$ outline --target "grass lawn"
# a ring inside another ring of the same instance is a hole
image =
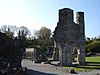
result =
[[[76,65],[75,67],[69,67],[67,66],[63,68],[74,69],[76,71],[88,71],[94,69],[100,69],[100,56],[93,56],[91,57],[86,57],[86,65],[84,66],[80,66]]]

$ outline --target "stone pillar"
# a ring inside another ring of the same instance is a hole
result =
[[[72,64],[72,60],[71,51],[71,47],[65,44],[64,46],[64,44],[60,44],[59,49],[59,56],[60,66],[71,66]]]
[[[59,50],[56,42],[54,40],[54,45],[55,45],[53,54],[52,58],[54,61],[58,61],[59,59]]]
[[[66,64],[65,60],[66,61],[67,61],[66,58],[67,60],[66,54],[66,50],[64,46],[64,43],[60,43],[58,44],[59,52],[59,56],[60,66],[65,66]]]
[[[59,44],[58,49],[59,47],[59,60],[60,64],[58,65],[63,66],[63,53],[62,48]]]
[[[83,45],[80,49],[79,60],[79,65],[85,65],[85,49]]]
[[[79,30],[80,30],[79,35],[80,39],[81,37],[84,42],[85,40],[85,29],[84,16],[84,12],[77,12],[77,14],[76,21],[79,26]]]
[[[80,45],[80,49],[79,58],[79,63],[80,65],[84,65],[85,63],[85,47],[84,49],[85,41],[85,29],[84,16],[84,12],[77,12],[77,18],[76,16],[77,23],[79,26],[79,32],[78,37],[79,35],[79,40],[78,40]]]
[[[73,61],[72,53],[73,47],[70,45],[65,45],[67,46],[66,50],[67,48],[67,54],[66,52],[67,58],[66,65],[68,66],[72,66],[72,59]]]

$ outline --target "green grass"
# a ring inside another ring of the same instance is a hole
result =
[[[100,56],[94,56],[90,57],[86,57],[86,62],[99,62],[100,64]]]
[[[73,67],[69,67],[67,66],[63,68],[73,69],[77,72],[78,71],[88,71],[94,69],[100,69],[100,56],[94,56],[90,57],[86,57],[86,65],[85,66],[81,66],[77,65]]]

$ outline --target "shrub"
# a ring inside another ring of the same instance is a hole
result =
[[[86,52],[99,52],[100,54],[100,41],[94,41],[85,46]]]

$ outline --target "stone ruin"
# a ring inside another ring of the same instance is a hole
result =
[[[73,12],[74,11],[68,8],[64,8],[64,9],[59,10],[59,20],[57,24],[57,27],[55,29],[53,37],[54,37],[55,43],[55,49],[53,57],[53,60],[58,60],[60,61],[60,65],[62,66],[66,66],[66,65],[70,66],[72,65],[73,57],[74,59],[73,53],[75,49],[75,47],[78,51],[78,61],[79,65],[84,65],[85,63],[85,51],[84,47],[85,41],[85,30],[84,25],[85,27],[84,22],[84,12],[77,12],[76,17],[76,22],[75,24],[74,19],[73,15],[74,17]]]
[[[16,38],[12,38],[8,37],[5,33],[1,33],[0,31],[0,73],[1,75],[1,71],[2,69],[6,69],[10,70],[16,68],[17,69],[22,68],[21,64],[22,58],[22,56],[25,51],[25,44],[20,40]]]
[[[26,47],[25,58],[31,60],[35,63],[40,63],[46,61],[47,61],[47,55],[45,55],[45,51],[44,53],[40,48],[36,47],[32,48],[27,48]]]

